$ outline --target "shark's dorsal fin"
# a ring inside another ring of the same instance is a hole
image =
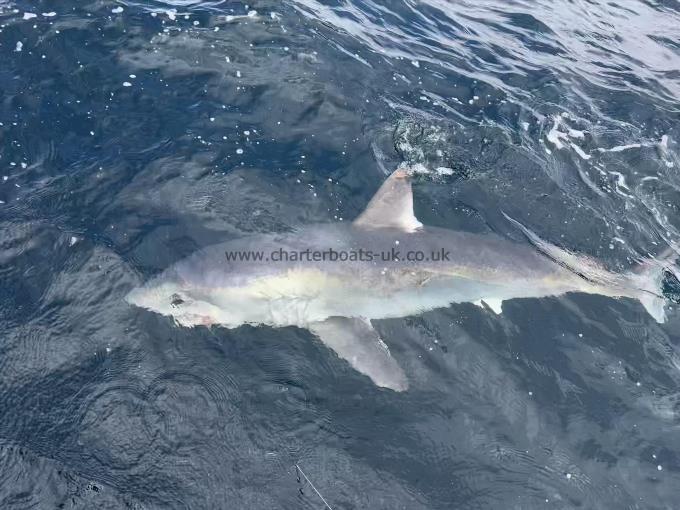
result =
[[[400,167],[391,174],[372,198],[364,211],[354,222],[355,226],[368,229],[383,228],[392,228],[402,230],[406,232],[412,232],[423,226],[415,216],[413,210],[413,197],[410,177],[407,171]]]

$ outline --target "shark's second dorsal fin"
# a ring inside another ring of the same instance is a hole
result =
[[[400,167],[391,174],[372,198],[364,211],[354,222],[355,226],[368,229],[379,228],[394,228],[408,232],[412,232],[423,226],[415,216],[413,210],[413,199],[410,176],[406,169]]]

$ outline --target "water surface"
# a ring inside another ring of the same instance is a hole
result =
[[[293,328],[182,329],[166,318],[129,307],[122,298],[130,289],[198,248],[252,233],[288,231],[314,222],[349,221],[358,215],[388,173],[403,161],[431,172],[415,182],[415,214],[426,224],[478,232],[494,232],[525,242],[502,212],[523,222],[543,238],[622,271],[680,239],[680,128],[680,14],[677,2],[369,0],[201,1],[0,1],[0,508],[53,508],[324,508],[321,499],[294,467],[296,462],[333,509],[667,509],[679,507],[680,314],[670,309],[668,322],[659,326],[636,301],[581,295],[505,302],[502,316],[467,304],[376,324],[413,384],[402,395],[377,388],[304,331]]]

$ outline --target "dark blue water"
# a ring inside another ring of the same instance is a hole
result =
[[[411,389],[401,394],[377,388],[304,330],[257,327],[184,329],[167,318],[132,308],[121,299],[130,289],[182,257],[206,245],[252,233],[287,231],[306,224],[356,218],[388,172],[404,161],[430,171],[415,184],[415,212],[423,223],[523,239],[501,213],[517,218],[545,239],[622,271],[680,239],[680,8],[676,1],[453,2],[445,0],[336,0],[122,2],[0,0],[0,509],[107,508],[324,509],[309,480],[333,509],[672,509],[680,507],[680,313],[670,308],[666,324],[657,324],[637,301],[584,295],[507,301],[500,316],[467,304],[376,324],[411,381]]]

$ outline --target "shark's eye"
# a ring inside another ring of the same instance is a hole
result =
[[[171,297],[171,304],[173,307],[177,307],[184,303],[184,300],[177,294],[173,294]]]

